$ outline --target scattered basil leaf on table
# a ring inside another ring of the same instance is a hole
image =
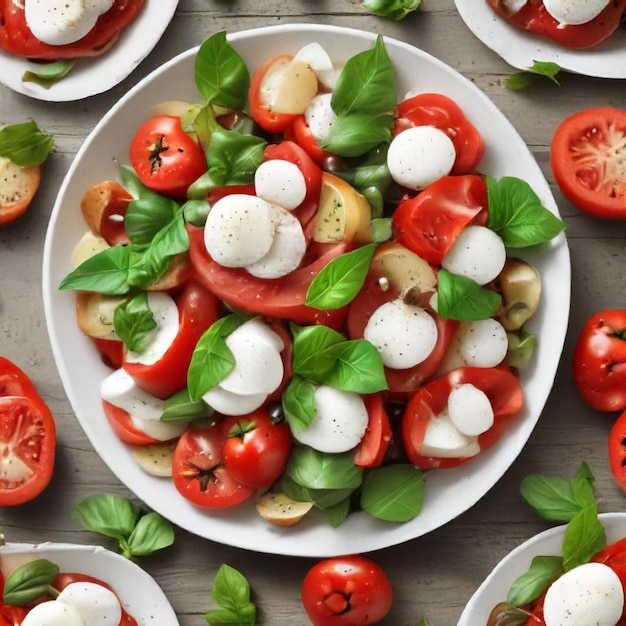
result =
[[[37,559],[24,564],[16,569],[4,582],[3,603],[8,605],[23,606],[28,605],[47,593],[51,593],[51,584],[59,573],[59,566],[46,559]]]
[[[34,121],[8,125],[0,128],[0,156],[8,159],[17,165],[23,167],[28,167],[42,164],[47,159],[54,145],[54,139],[51,135],[40,130]]]
[[[559,87],[560,85],[557,76],[561,70],[560,66],[553,62],[548,62],[534,61],[532,66],[526,71],[517,72],[508,77],[504,84],[506,88],[513,91],[520,91],[530,86],[532,82],[541,77],[547,78]]]
[[[251,601],[251,592],[249,582],[238,570],[226,564],[222,564],[218,570],[214,580],[211,596],[220,607],[211,609],[205,614],[205,621],[211,626],[218,626],[230,624],[237,624],[243,626],[256,624],[256,606]]]
[[[382,17],[390,18],[397,21],[404,19],[407,15],[415,11],[421,5],[421,0],[361,0],[361,7],[376,15]]]

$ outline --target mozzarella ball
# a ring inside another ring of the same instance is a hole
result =
[[[71,606],[80,613],[88,626],[117,626],[120,622],[122,615],[121,605],[116,595],[109,589],[99,584],[90,582],[76,582],[70,584],[62,590],[55,601]]]
[[[480,285],[485,285],[497,277],[504,267],[506,260],[506,249],[500,236],[485,226],[471,225],[464,228],[460,233],[452,246],[442,259],[442,267],[451,273],[464,276],[473,279]]]
[[[376,309],[368,321],[364,330],[364,338],[375,346],[378,351],[385,366],[394,369],[404,369],[412,367],[424,361],[432,352],[437,342],[438,334],[436,323],[433,317],[423,308],[405,303],[402,299],[396,299],[385,303]]]
[[[227,391],[218,385],[203,395],[202,399],[211,407],[216,411],[224,415],[234,416],[245,415],[261,407],[266,401],[268,394],[264,393],[254,394],[240,394]]]
[[[387,164],[393,180],[400,185],[413,190],[421,190],[440,178],[449,174],[454,164],[456,157],[456,152],[453,142],[443,131],[431,126],[416,126],[403,131],[394,137],[389,147],[387,157]]]
[[[508,340],[505,328],[496,319],[490,318],[485,320],[473,321],[463,321],[459,323],[443,361],[441,367],[442,372],[447,372],[460,367],[494,367],[498,365],[505,359],[508,348]]]
[[[419,451],[422,456],[445,458],[458,458],[471,457],[477,455],[480,451],[480,447],[475,437],[468,436],[460,432],[455,426],[447,413],[444,413],[440,415],[431,417],[428,422],[423,440]]]
[[[41,603],[32,608],[21,623],[21,626],[89,626],[76,608],[67,604],[54,600]],[[119,618],[117,624],[119,624]]]
[[[453,424],[462,434],[469,436],[477,436],[487,431],[494,423],[494,412],[490,400],[484,392],[472,384],[466,383],[453,388],[448,397],[448,413]]]
[[[254,182],[256,194],[268,202],[292,211],[302,203],[306,195],[306,181],[300,169],[296,164],[285,160],[273,159],[264,162],[256,169]]]
[[[595,18],[610,4],[611,0],[544,0],[543,3],[547,12],[556,20],[561,24],[574,25],[580,25],[589,22]]]
[[[322,144],[331,138],[332,126],[337,117],[331,106],[332,93],[322,93],[314,97],[309,104],[304,114],[305,120],[311,133],[318,143]]]

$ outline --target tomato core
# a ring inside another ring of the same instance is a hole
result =
[[[340,592],[334,592],[327,596],[324,601],[326,605],[332,613],[339,615],[343,614],[349,611],[350,604],[349,603],[349,598],[344,594]]]

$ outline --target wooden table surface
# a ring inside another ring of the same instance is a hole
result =
[[[381,33],[420,47],[460,71],[481,88],[511,120],[534,154],[552,188],[566,223],[572,266],[572,298],[569,331],[553,390],[534,434],[504,477],[468,512],[425,537],[371,554],[390,575],[396,598],[385,625],[415,625],[422,616],[439,626],[455,625],[466,602],[494,565],[514,547],[546,526],[520,498],[519,483],[529,472],[572,476],[581,461],[588,461],[594,474],[602,511],[626,510],[626,499],[611,478],[606,457],[606,438],[614,415],[602,415],[586,407],[577,395],[570,373],[574,341],[585,320],[597,309],[626,306],[624,252],[626,224],[608,223],[582,215],[565,201],[554,186],[549,166],[549,142],[557,123],[576,110],[598,105],[626,106],[622,82],[565,74],[560,88],[542,80],[523,92],[508,92],[503,82],[513,69],[478,41],[462,22],[452,0],[424,0],[418,12],[398,23],[367,14],[355,0],[232,0],[181,0],[174,19],[156,48],[130,77],[107,93],[72,103],[50,103],[33,100],[0,86],[0,124],[16,123],[32,118],[55,137],[56,148],[44,167],[42,186],[26,217],[0,230],[0,352],[28,372],[52,410],[58,426],[58,457],[52,483],[42,496],[27,505],[0,510],[0,529],[10,541],[98,543],[99,537],[82,530],[69,513],[78,502],[90,494],[109,493],[133,497],[95,453],[72,412],[54,363],[44,319],[41,295],[42,251],[49,215],[64,175],[84,139],[104,113],[139,79],[176,54],[199,43],[218,30],[234,31],[267,25],[302,22],[341,25]],[[183,626],[205,625],[203,615],[211,605],[210,592],[214,575],[222,562],[237,568],[249,579],[259,611],[259,623],[274,626],[307,624],[300,600],[300,582],[315,560],[259,554],[206,541],[177,528],[175,546],[140,562],[166,592]]]

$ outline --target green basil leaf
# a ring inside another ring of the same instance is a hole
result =
[[[196,109],[192,118],[189,123],[190,131],[196,135],[201,146],[206,153],[211,141],[213,133],[223,127],[221,127],[216,118],[213,107],[209,104]]]
[[[117,335],[127,347],[130,350],[134,352],[141,352],[148,344],[153,335],[157,325],[148,304],[147,294],[143,292],[115,308],[114,315],[114,321],[115,331]]]
[[[441,268],[438,275],[437,305],[438,313],[444,318],[462,321],[475,321],[487,319],[495,315],[501,303],[501,296],[496,292],[480,285],[470,278],[451,273]]]
[[[189,396],[193,400],[198,400],[211,389],[219,384],[235,366],[235,359],[230,349],[226,343],[226,337],[239,327],[249,318],[239,314],[231,314],[218,320],[202,335],[193,352],[187,375]]]
[[[50,585],[59,573],[59,567],[47,559],[39,559],[28,562],[19,567],[5,580],[3,598],[4,605],[25,606],[37,600],[49,591]]]
[[[345,341],[344,335],[326,326],[322,325],[299,327],[292,325],[293,337],[292,366],[294,373],[313,381],[320,383],[328,372],[334,367],[334,354],[327,349]]]
[[[161,195],[145,186],[139,179],[134,169],[129,164],[122,164],[119,169],[120,173],[121,184],[134,199],[143,198],[151,198],[158,199],[162,197]]]
[[[515,177],[504,177],[498,180],[487,176],[489,227],[499,235],[507,248],[521,248],[541,244],[553,239],[565,229],[565,223],[541,204],[540,200],[527,182]]]
[[[149,243],[161,229],[167,227],[177,214],[180,208],[177,201],[158,195],[154,196],[137,198],[129,203],[124,221],[125,229],[132,243]]]
[[[339,527],[347,518],[351,510],[351,502],[349,498],[347,498],[332,506],[328,507],[324,509],[324,516],[328,523],[334,528]]]
[[[140,514],[139,508],[123,497],[112,495],[97,495],[88,497],[80,502],[75,508],[73,512],[84,529],[118,540],[129,538],[134,529]]]
[[[393,237],[393,223],[392,218],[377,218],[372,220],[370,226],[370,231],[373,242],[382,243],[389,240]]]
[[[336,345],[328,350],[335,356],[335,365],[323,378],[322,383],[340,390],[364,394],[373,393],[388,389],[383,363],[378,350],[369,342],[362,339],[355,339]]]
[[[348,60],[342,70],[333,93],[331,104],[333,110],[339,117],[351,114],[366,114],[372,116],[376,116],[383,113],[390,113],[396,105],[396,88],[395,73],[384,43],[383,37],[379,35],[373,48],[362,52],[355,55]]]
[[[69,73],[69,71],[75,66],[76,59],[59,59],[51,62],[30,63],[27,69],[22,76],[22,81],[35,83],[46,89],[50,88],[55,83]]]
[[[254,182],[255,173],[258,168],[265,160],[264,149],[267,144],[265,140],[257,136],[244,134],[237,131],[220,128],[212,134],[211,141],[207,151],[207,160],[209,167],[209,175],[213,183],[218,186],[249,184]]]
[[[246,578],[236,569],[226,564],[222,564],[216,574],[211,595],[213,599],[222,608],[210,610],[205,616],[208,623],[215,626],[219,624],[229,624],[252,625],[256,624],[256,607],[250,600],[250,587]],[[223,621],[233,619],[237,621]]]
[[[52,135],[42,132],[34,121],[4,126],[0,130],[0,156],[8,159],[19,166],[26,167],[40,165],[47,159],[54,145],[54,140]]]
[[[573,517],[566,527],[562,546],[563,564],[564,571],[569,571],[579,565],[589,562],[592,556],[607,545],[605,530],[598,518],[598,505],[594,503],[583,509]]]
[[[210,417],[214,414],[214,410],[202,400],[192,400],[187,389],[183,389],[166,399],[164,403],[164,409],[160,419],[165,422],[174,421],[188,421]]]
[[[376,249],[376,244],[368,244],[352,251],[341,255],[330,261],[318,274],[311,283],[306,294],[305,304],[309,306],[323,310],[333,310],[338,309],[350,303],[363,286],[368,273],[373,255]]]
[[[345,157],[357,157],[363,155],[383,142],[388,143],[391,139],[391,132],[394,122],[393,114],[387,113],[374,114],[364,113],[352,113],[339,116],[333,121],[330,134],[320,145],[326,150]]]
[[[210,208],[210,206],[205,197],[201,199],[193,200],[189,200],[182,206],[184,220],[186,224],[191,224],[195,226],[202,227],[205,225]]]
[[[196,55],[194,65],[194,80],[199,93],[203,96],[207,103],[231,109],[242,108],[247,101],[250,82],[250,76],[245,62],[241,55],[228,43],[225,30],[214,34],[202,43]]]
[[[548,62],[534,61],[532,66],[527,71],[517,72],[508,77],[505,82],[505,87],[510,90],[515,91],[520,91],[531,85],[534,81],[540,77],[546,77],[558,86],[561,86],[557,76],[561,70],[560,66],[553,62]]]
[[[281,482],[281,487],[285,494],[293,500],[304,502],[313,502],[315,506],[325,512],[330,511],[336,507],[347,501],[349,502],[351,497],[356,491],[357,487],[339,488],[332,488],[326,489],[320,488],[316,489],[303,486],[297,483],[293,478],[288,475],[284,475]]]
[[[526,368],[530,362],[537,345],[537,336],[522,330],[514,332],[512,331],[507,331],[508,346],[506,360],[509,365],[518,369],[522,370]]]
[[[563,559],[558,556],[537,556],[532,559],[530,568],[526,572],[516,579],[508,593],[507,602],[518,607],[522,607],[538,598],[556,578],[560,576],[563,572]]]
[[[398,21],[402,20],[409,14],[415,11],[421,5],[421,0],[361,0],[360,5],[368,11],[378,16],[392,19]]]
[[[282,397],[282,405],[286,419],[293,433],[297,433],[309,427],[315,418],[316,410],[314,395],[315,385],[311,382],[296,374],[292,378]]]
[[[128,540],[129,551],[132,556],[145,556],[153,553],[172,545],[175,539],[175,535],[173,525],[167,520],[155,512],[151,512],[140,517]]]
[[[313,489],[354,489],[360,487],[362,480],[362,472],[354,465],[352,452],[337,454],[324,453],[305,446],[296,446],[293,450],[286,469],[286,474],[301,486]]]
[[[413,519],[421,512],[423,504],[425,491],[424,472],[410,464],[396,464],[368,470],[364,477],[360,503],[361,508],[377,519],[394,522],[405,522]]]

